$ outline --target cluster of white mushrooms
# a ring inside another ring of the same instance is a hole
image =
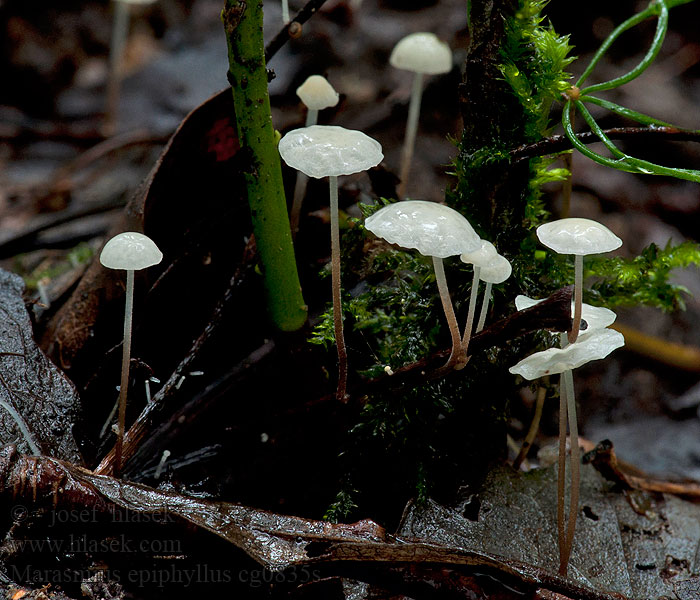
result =
[[[468,360],[468,347],[472,331],[480,278],[488,283],[484,296],[479,323],[483,328],[491,293],[491,284],[504,282],[511,275],[511,266],[507,259],[498,254],[493,244],[480,238],[466,218],[454,209],[441,204],[417,200],[399,202],[385,206],[366,219],[365,226],[369,231],[391,243],[418,250],[423,255],[432,257],[439,293],[452,338],[452,352],[444,368],[463,368]],[[467,320],[463,335],[461,335],[448,289],[442,259],[456,255],[460,256],[461,260],[474,266],[474,272]]]
[[[572,371],[590,361],[604,358],[614,350],[624,345],[624,337],[618,332],[607,327],[615,321],[615,312],[582,303],[583,255],[610,252],[622,244],[621,240],[603,225],[589,219],[569,218],[548,223],[539,227],[537,233],[540,242],[558,253],[575,255],[575,288],[572,306],[572,331],[560,335],[561,347],[548,349],[529,356],[510,368],[510,372],[529,380],[553,374],[561,374],[560,395],[560,432],[557,524],[559,534],[560,572],[565,575],[571,551],[578,509],[579,483],[579,461],[578,434]],[[476,332],[484,327],[492,285],[504,282],[511,275],[511,265],[490,242],[480,239],[466,219],[458,212],[444,205],[422,201],[402,201],[384,207],[365,220],[365,227],[380,238],[403,247],[416,249],[422,254],[433,258],[437,284],[452,338],[452,352],[444,369],[463,368],[469,358],[468,347],[472,330],[480,280],[487,282]],[[461,341],[458,326],[446,283],[442,259],[459,254],[461,260],[474,268],[467,320]],[[571,443],[571,487],[568,525],[565,526],[564,506],[567,414]],[[516,308],[521,311],[540,301],[523,296],[517,296]]]
[[[452,350],[443,370],[462,369],[469,360],[469,344],[473,331],[482,331],[486,320],[493,285],[503,283],[511,274],[511,265],[489,241],[482,240],[465,217],[453,209],[438,203],[416,200],[405,200],[385,206],[366,219],[365,228],[390,243],[415,250],[432,259],[439,293],[451,336]],[[556,252],[575,255],[575,290],[572,305],[572,331],[560,335],[561,346],[535,353],[510,368],[510,372],[529,380],[560,373],[560,437],[558,507],[560,570],[565,575],[572,545],[578,504],[579,452],[572,370],[592,360],[601,359],[625,343],[622,334],[607,327],[616,319],[613,311],[582,304],[583,255],[613,251],[623,242],[609,230],[594,220],[569,218],[545,224],[538,228],[537,235],[542,243]],[[307,178],[329,178],[330,200],[332,288],[334,327],[339,366],[337,398],[344,401],[346,391],[347,361],[342,322],[339,225],[338,206],[338,177],[361,172],[376,166],[383,158],[381,144],[361,132],[335,126],[317,125],[318,111],[337,104],[339,95],[323,77],[314,74],[296,92],[308,109],[306,126],[289,132],[279,142],[279,154],[287,164],[299,171],[290,218],[292,231],[297,231],[301,203],[305,194]],[[402,39],[391,54],[390,62],[396,68],[414,71],[414,78],[400,171],[401,185],[398,196],[402,197],[407,182],[416,134],[424,74],[446,73],[452,66],[452,56],[448,46],[429,33],[416,33]],[[104,267],[127,270],[123,356],[116,449],[116,471],[120,471],[129,370],[134,271],[159,263],[163,256],[153,242],[141,233],[127,232],[114,237],[104,247],[100,259]],[[458,255],[462,262],[474,266],[465,328],[461,333],[446,281],[443,259]],[[567,415],[571,441],[571,489],[568,525],[564,523],[565,448]],[[540,301],[518,295],[515,305],[519,311]],[[117,0],[119,27],[124,30],[126,0]],[[486,283],[479,316],[474,328],[480,281]]]

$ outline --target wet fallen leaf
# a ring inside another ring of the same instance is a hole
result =
[[[0,398],[19,413],[43,453],[80,464],[82,460],[72,433],[79,406],[79,399],[75,388],[46,357],[34,342],[30,320],[22,298],[24,283],[19,276],[0,270],[0,310],[2,314],[0,321]],[[23,437],[15,420],[5,409],[0,408],[0,441],[5,444],[15,442],[25,451],[29,451],[29,446]]]
[[[628,494],[621,493],[616,484],[611,484],[589,465],[582,468],[581,502],[569,573],[571,580],[603,592],[641,599],[673,595],[674,587],[689,579],[698,569],[697,552],[700,540],[700,507],[671,495],[651,494],[639,491]],[[457,509],[450,509],[431,501],[422,507],[414,505],[407,512],[398,534],[404,538],[429,543],[437,543],[487,553],[541,567],[552,573],[557,572],[558,558],[556,535],[556,472],[554,467],[522,473],[504,467],[491,472],[478,496],[474,496]]]
[[[624,598],[565,579],[524,562],[440,541],[414,540],[387,535],[382,527],[368,519],[347,525],[283,515],[239,505],[186,496],[172,491],[157,490],[144,485],[126,482],[92,472],[51,458],[20,456],[13,447],[6,447],[0,451],[0,479],[4,484],[1,488],[14,499],[33,500],[35,509],[45,505],[54,509],[78,507],[107,514],[115,508],[138,513],[165,513],[213,533],[239,548],[260,564],[274,571],[312,564],[321,575],[366,581],[405,593],[417,586],[432,588],[436,594],[479,589],[471,576],[475,573],[486,573],[487,577],[531,594],[536,590],[547,590],[571,599],[610,600]]]

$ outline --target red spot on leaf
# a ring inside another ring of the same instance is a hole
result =
[[[215,154],[217,162],[222,162],[230,159],[236,154],[240,147],[236,131],[228,118],[222,118],[214,123],[211,129],[207,132],[206,141],[207,152],[211,152]]]

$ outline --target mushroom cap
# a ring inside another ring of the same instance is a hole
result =
[[[624,336],[615,330],[603,328],[594,330],[584,337],[580,337],[577,341],[563,348],[551,348],[528,356],[509,369],[511,373],[521,375],[524,379],[532,380],[546,375],[557,374],[580,367],[590,361],[604,358],[614,350],[624,345]]]
[[[506,258],[499,254],[497,254],[495,258],[486,265],[482,267],[479,275],[479,279],[493,284],[500,284],[509,278],[512,272],[512,267],[510,262]]]
[[[106,268],[129,270],[140,270],[160,263],[163,257],[162,253],[151,239],[145,235],[137,232],[123,232],[110,239],[105,245],[100,255],[100,261]]]
[[[596,307],[582,302],[582,319],[586,321],[588,328],[580,334],[584,335],[591,330],[605,328],[612,324],[616,319],[616,313],[609,309],[602,307]],[[542,302],[542,300],[536,300],[523,295],[518,295],[515,299],[516,309],[520,311]],[[572,299],[571,306],[571,313],[573,316],[575,303]]]
[[[464,253],[460,256],[460,261],[467,263],[472,264],[476,267],[484,267],[492,261],[499,255],[495,247],[491,242],[482,239],[480,242],[480,246],[476,251]]]
[[[366,170],[380,163],[383,158],[381,145],[375,140],[361,132],[337,126],[315,125],[290,131],[279,141],[279,151],[282,158],[288,165],[313,178],[322,178],[328,176],[348,175]]]
[[[339,100],[339,95],[328,81],[322,75],[312,75],[307,78],[303,84],[296,89],[296,94],[309,109],[320,110],[337,105]]]
[[[566,218],[540,225],[536,231],[538,238],[542,244],[561,254],[587,255],[612,251],[622,245],[622,240],[605,226],[593,220],[581,218]]]
[[[448,45],[437,38],[433,33],[421,32],[411,34],[401,39],[393,49],[389,60],[390,64],[396,68],[426,74],[437,74],[449,72],[452,67],[452,53]]]
[[[373,233],[389,242],[408,248],[416,249],[423,255],[442,258],[478,250],[481,240],[465,217],[455,210],[445,205],[429,201],[412,200],[393,203],[384,207],[366,219],[365,227]]]

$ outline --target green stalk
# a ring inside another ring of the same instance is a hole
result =
[[[306,323],[307,308],[303,299],[295,259],[283,185],[280,160],[271,116],[266,66],[264,56],[262,3],[227,0],[222,16],[227,39],[230,77],[236,114],[237,130],[241,147],[249,153],[249,169],[245,174],[254,233],[266,291],[269,314],[274,324],[283,331],[295,331]]]
[[[666,127],[687,131],[686,129],[633,110],[619,105],[613,102],[592,96],[582,95],[577,99],[582,102],[588,102],[599,106],[638,123],[649,126]]]
[[[576,87],[581,88],[583,82],[590,74],[598,62],[613,43],[621,34],[654,15],[658,15],[657,28],[651,45],[646,55],[636,67],[624,75],[609,81],[590,86],[580,91],[584,93],[590,93],[596,91],[612,89],[630,81],[640,75],[655,59],[662,45],[668,26],[668,8],[665,0],[657,0],[649,4],[648,8],[627,20],[615,29],[606,39],[600,47],[584,72],[576,83]]]

